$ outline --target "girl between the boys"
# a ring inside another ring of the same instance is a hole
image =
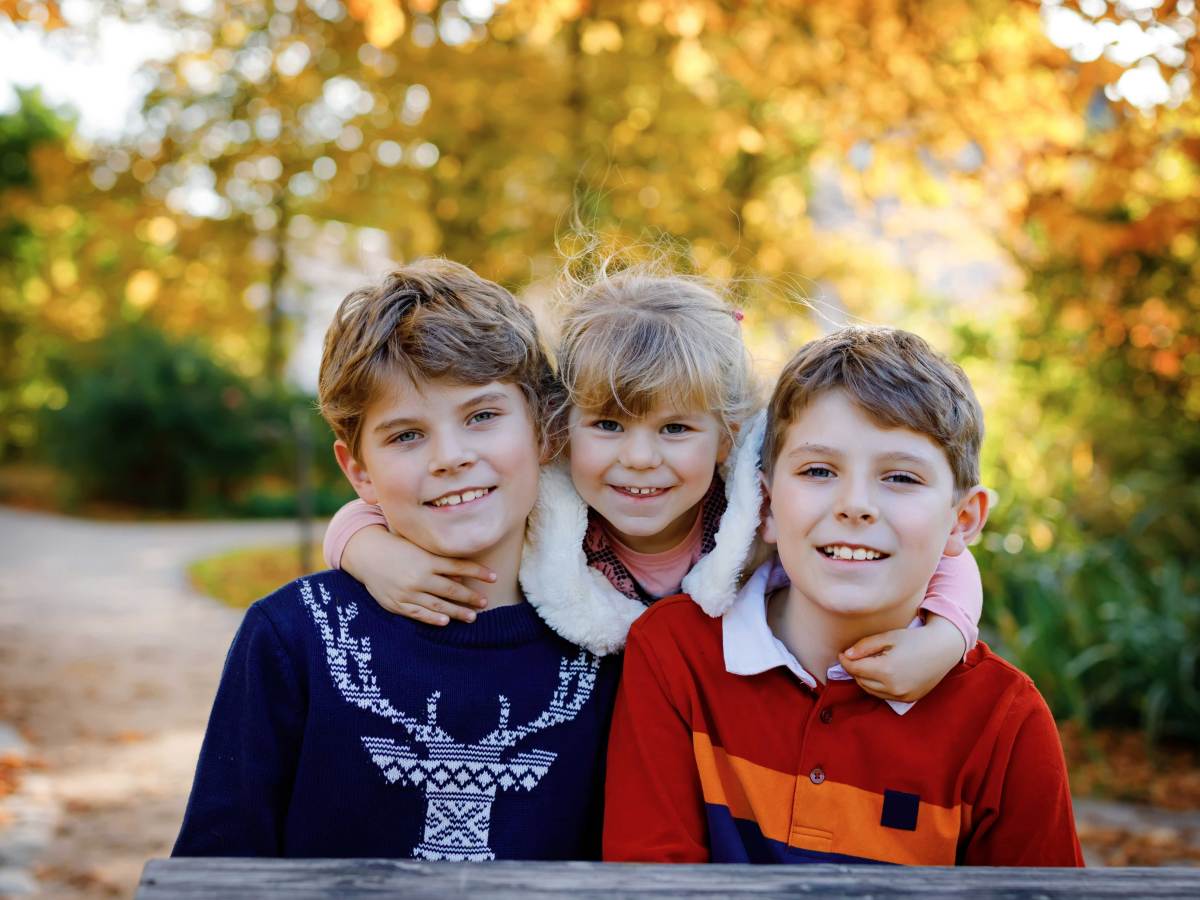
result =
[[[528,600],[560,635],[601,655],[621,650],[631,622],[656,599],[685,591],[712,616],[723,614],[733,599],[758,530],[761,502],[758,461],[762,424],[749,358],[741,336],[741,314],[701,280],[634,266],[612,274],[602,269],[566,297],[556,357],[564,395],[555,427],[566,432],[563,460],[548,467],[530,528],[538,531],[521,564],[521,583]],[[357,577],[386,610],[434,625],[446,624],[452,618],[470,622],[485,605],[490,572],[472,563],[434,556],[388,531],[378,509],[356,500],[337,514],[326,535],[326,559]],[[942,558],[923,601],[928,626],[868,637],[843,652],[840,664],[867,691],[886,700],[915,700],[931,690],[975,642],[982,600],[978,570],[970,553]]]

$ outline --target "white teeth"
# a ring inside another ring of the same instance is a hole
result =
[[[626,487],[622,489],[630,494],[639,495],[646,495],[660,492],[663,489],[655,488],[648,488]]]
[[[877,551],[860,548],[853,548],[843,545],[829,545],[820,549],[827,557],[840,559],[860,561],[880,559],[885,555]]]
[[[457,494],[449,495],[432,501],[431,505],[435,507],[454,506],[480,498],[488,494],[491,489],[473,489]]]

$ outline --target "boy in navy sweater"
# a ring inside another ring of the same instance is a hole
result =
[[[326,336],[319,384],[321,409],[336,435],[335,457],[361,498],[382,508],[390,527],[432,553],[463,559],[466,573],[490,571],[489,608],[473,623],[433,627],[382,611],[358,582],[342,572],[324,572],[291,583],[251,606],[228,654],[174,855],[380,857],[469,860],[597,858],[604,749],[617,670],[555,635],[523,600],[517,574],[547,442],[538,424],[546,420],[555,382],[532,317],[506,290],[451,262],[426,261],[391,272],[380,285],[355,291],[344,300]]]

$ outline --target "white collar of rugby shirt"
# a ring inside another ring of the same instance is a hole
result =
[[[787,575],[776,558],[761,565],[742,588],[730,609],[722,615],[723,650],[726,669],[730,674],[747,676],[761,673],[783,665],[810,689],[817,689],[817,680],[800,663],[789,649],[774,634],[767,623],[766,600],[768,594],[790,584]],[[840,664],[834,664],[826,673],[828,682],[853,680]],[[887,704],[899,715],[907,713],[915,703],[887,700]],[[911,628],[924,626],[919,615],[907,627]]]

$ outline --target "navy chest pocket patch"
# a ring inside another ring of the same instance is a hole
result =
[[[916,831],[918,814],[920,800],[919,795],[905,792],[890,790],[885,790],[882,814],[880,824],[884,827],[901,830]]]

